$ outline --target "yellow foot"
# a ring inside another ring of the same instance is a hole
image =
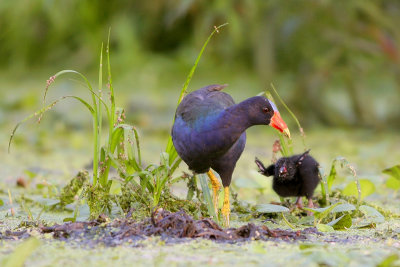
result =
[[[225,227],[229,227],[230,223],[230,210],[229,193],[229,187],[227,186],[228,187],[224,187],[224,199],[223,206],[221,212],[223,215],[224,220],[225,224]]]
[[[207,174],[211,181],[213,190],[213,201],[215,213],[218,218],[218,195],[220,187],[221,187],[217,177],[214,174],[210,169],[207,173]]]

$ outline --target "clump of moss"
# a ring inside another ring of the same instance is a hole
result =
[[[85,186],[83,195],[86,197],[87,203],[90,209],[90,217],[91,219],[95,219],[100,215],[104,213],[106,213],[110,214],[112,206],[111,202],[112,198],[108,191],[110,191],[108,189],[101,186],[102,185],[96,184],[98,185],[89,185]]]
[[[153,203],[151,196],[151,194],[143,194],[140,188],[136,188],[132,183],[127,183],[121,187],[121,194],[116,199],[118,205],[126,212],[130,212],[129,216],[135,219],[142,219],[150,216],[152,212],[155,208],[160,207],[164,209],[172,212],[176,212],[182,210],[196,218],[203,216],[207,216],[207,209],[205,205],[201,202],[196,199],[191,200],[187,200],[181,199],[177,197],[171,193],[168,187],[164,188],[159,201],[157,207],[153,207],[151,203]]]
[[[67,185],[63,187],[59,196],[60,201],[62,205],[66,205],[71,203],[74,202],[75,198],[77,195],[80,189],[88,182],[89,178],[89,173],[86,171],[80,171],[75,177],[71,179],[71,180]]]

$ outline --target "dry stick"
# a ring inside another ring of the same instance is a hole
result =
[[[15,214],[15,212],[13,206],[12,207],[13,204],[10,190],[8,189],[9,202],[10,202],[11,207],[10,212],[11,210],[11,215],[14,216]]]

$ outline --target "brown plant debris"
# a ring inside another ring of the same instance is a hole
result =
[[[252,223],[236,228],[222,229],[213,221],[207,218],[195,220],[183,211],[173,213],[164,210],[160,208],[153,212],[152,216],[140,222],[130,219],[117,219],[110,221],[101,216],[96,220],[85,222],[69,222],[64,224],[51,226],[43,226],[39,227],[41,233],[52,233],[54,238],[62,240],[74,240],[91,246],[100,243],[109,246],[113,246],[128,242],[129,243],[143,239],[149,236],[161,236],[162,239],[171,242],[177,242],[193,238],[201,238],[224,242],[235,242],[257,240],[284,240],[289,241],[302,240],[306,240],[308,234],[314,234],[318,233],[316,229],[312,228],[296,231],[277,229],[270,229],[264,225],[256,225]],[[7,236],[15,236],[9,231],[3,238]]]

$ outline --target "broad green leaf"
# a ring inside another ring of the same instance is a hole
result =
[[[383,223],[385,220],[384,216],[378,211],[374,208],[369,206],[363,205],[359,207],[359,210],[364,213],[364,214],[371,222],[378,223]]]
[[[350,228],[352,225],[352,218],[350,214],[346,214],[334,220],[327,224],[327,225],[331,226],[336,230],[342,230]]]
[[[400,164],[394,166],[383,170],[382,172],[391,176],[392,177],[396,178],[396,179],[400,180]]]
[[[4,201],[0,198],[0,206],[3,206],[4,205]]]
[[[78,216],[76,217],[76,221],[83,221],[87,220],[90,216],[90,209],[88,205],[86,204],[82,204],[84,205],[80,205],[78,211]]]
[[[31,179],[32,179],[37,176],[37,173],[33,172],[29,170],[24,170],[24,173]]]
[[[366,179],[360,179],[359,182],[360,182],[361,192],[361,199],[363,199],[368,196],[374,193],[376,190],[375,186],[370,180]],[[342,193],[347,196],[353,196],[357,197],[358,196],[358,192],[357,187],[355,182],[351,182],[343,189]]]
[[[386,186],[391,189],[395,190],[399,190],[400,188],[400,180],[396,179],[396,178],[392,176],[390,177],[386,180]]]
[[[302,225],[313,225],[314,221],[314,217],[312,216],[303,216],[297,223],[297,224]]]
[[[112,182],[111,186],[109,190],[109,193],[112,195],[120,195],[121,193],[121,183],[115,180],[112,180]]]
[[[333,208],[332,213],[345,212],[354,210],[357,208],[353,205],[348,203],[343,203],[345,204],[340,204],[337,206]]]
[[[264,213],[274,213],[285,212],[289,212],[289,209],[286,207],[278,205],[268,204],[258,204],[256,207],[257,212]]]
[[[316,227],[318,231],[323,232],[333,232],[335,231],[333,227],[325,224],[317,224],[317,226]]]
[[[322,208],[303,208],[304,210],[311,211],[314,213],[314,217],[320,220],[321,220],[328,216],[328,215],[334,208],[340,204],[341,203],[337,203],[328,207]]]
[[[63,219],[63,222],[74,222],[77,220],[73,217],[67,217]]]
[[[368,220],[359,221],[355,223],[355,220],[353,220],[353,226],[357,228],[358,229],[375,229],[376,227],[376,223],[372,222],[371,222]]]

